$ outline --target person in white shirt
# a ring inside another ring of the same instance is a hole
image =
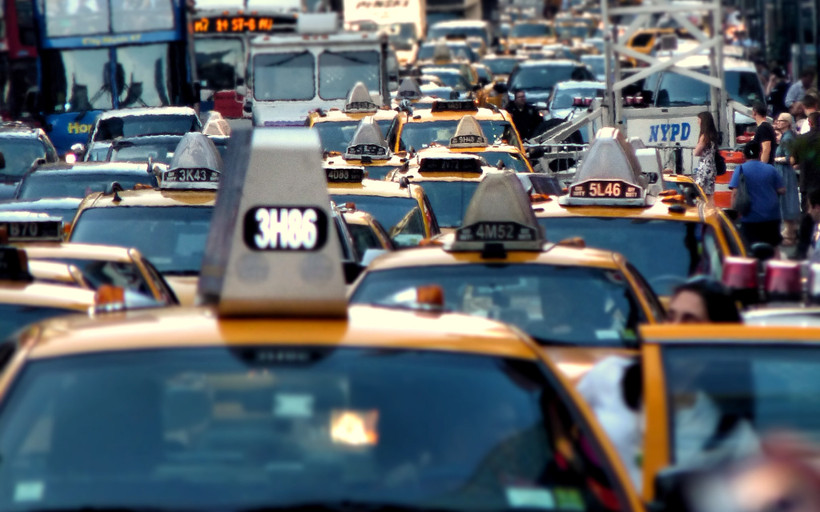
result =
[[[810,88],[815,76],[815,72],[814,68],[807,68],[800,74],[800,79],[795,81],[789,89],[785,98],[785,106],[789,107],[796,101],[798,101],[806,95],[806,91]]]

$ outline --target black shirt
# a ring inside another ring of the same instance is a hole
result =
[[[773,127],[770,123],[763,121],[757,128],[754,136],[753,141],[761,144],[761,154],[762,152],[762,143],[769,140],[771,143],[768,161],[764,163],[774,164],[774,160],[776,147],[776,134]]]

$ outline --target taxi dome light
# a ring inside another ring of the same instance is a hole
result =
[[[758,262],[755,258],[750,258],[727,256],[723,262],[722,283],[731,291],[733,296],[737,300],[747,305],[759,303],[760,299],[758,273]]]
[[[456,231],[455,240],[447,249],[453,251],[482,251],[482,257],[491,258],[504,258],[508,250],[521,250],[538,251],[542,250],[544,239],[542,230],[537,221],[529,200],[529,196],[517,176],[512,171],[504,171],[499,173],[489,174],[480,182],[467,208],[464,218],[463,226]]]
[[[374,113],[378,111],[378,107],[372,98],[367,88],[363,82],[357,82],[352,88],[350,92],[345,106],[342,112],[349,113]]]
[[[202,133],[194,132],[185,134],[175,149],[168,169],[161,173],[159,188],[166,190],[216,190],[223,170],[223,162],[220,154],[212,140]]]
[[[768,301],[780,301],[793,302],[802,300],[801,268],[800,263],[795,261],[773,260],[768,260],[765,265],[765,273],[764,290]]]
[[[390,158],[388,145],[384,138],[380,128],[371,115],[361,119],[343,157],[346,160],[353,160],[380,159],[386,159]]]
[[[321,144],[316,131],[301,128],[241,128],[232,132],[232,148],[236,148],[230,172],[226,172],[214,209],[209,236],[206,244],[197,293],[199,303],[214,304],[220,316],[270,316],[325,318],[346,316],[347,305],[340,243],[336,233],[321,158]]]
[[[411,77],[405,77],[398,88],[397,97],[402,100],[418,100],[423,96],[420,88],[416,80]],[[406,107],[402,104],[399,105],[403,109]],[[407,107],[409,107],[409,103],[408,101]]]
[[[482,129],[474,115],[465,115],[458,123],[454,136],[450,139],[449,148],[482,148],[488,145],[487,139]]]

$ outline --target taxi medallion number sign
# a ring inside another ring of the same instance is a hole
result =
[[[486,138],[480,135],[470,134],[464,135],[458,135],[451,138],[450,144],[487,144]]]
[[[353,155],[380,156],[385,156],[387,153],[387,148],[376,144],[360,144],[351,146],[347,149],[347,153]]]
[[[620,180],[589,180],[570,186],[570,197],[577,198],[605,198],[628,199],[635,199],[640,198],[641,188]]]
[[[500,222],[484,221],[467,226],[458,230],[456,234],[456,240],[460,242],[475,242],[534,241],[536,237],[535,229],[513,222]]]
[[[192,183],[219,182],[220,172],[209,169],[175,169],[164,172],[163,176],[163,181],[169,182]]]
[[[8,235],[10,241],[25,240],[60,239],[61,235],[61,223],[57,221],[51,222],[6,222],[0,223],[0,227],[5,225]]]
[[[333,183],[362,183],[364,176],[364,170],[360,168],[327,168],[326,170],[327,181]]]
[[[244,218],[243,239],[249,249],[259,251],[318,251],[326,244],[328,235],[328,218],[322,208],[293,206],[282,207],[278,206],[259,206],[247,211]]]

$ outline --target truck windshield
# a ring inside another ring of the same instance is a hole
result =
[[[238,38],[197,38],[195,44],[197,69],[198,77],[202,84],[203,88],[217,91],[234,89],[237,77],[244,77],[244,56],[242,40]]]
[[[253,91],[255,99],[262,100],[309,100],[315,97],[315,58],[309,51],[297,52],[292,52],[256,55],[253,60]]]
[[[344,99],[356,83],[361,81],[370,90],[379,90],[380,66],[380,60],[379,53],[375,51],[349,51],[341,52],[325,51],[319,55],[319,96],[323,99]]]

